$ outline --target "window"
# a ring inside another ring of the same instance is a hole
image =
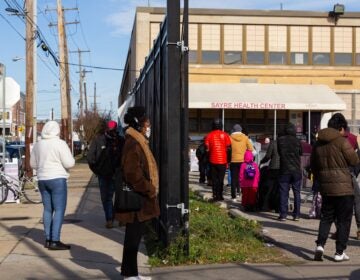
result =
[[[206,24],[202,25],[202,63],[207,64],[216,64],[220,63],[220,25],[216,24]]]
[[[356,65],[360,65],[360,28],[356,28],[355,30],[356,34],[356,38],[355,51],[355,57],[356,57],[355,61]]]
[[[286,26],[269,26],[269,63],[272,64],[286,64],[286,53],[287,39],[287,35]]]
[[[301,65],[305,65],[308,64],[308,50],[309,46],[308,41],[308,27],[296,26],[291,26],[290,29],[290,48],[291,64]]]
[[[335,65],[351,65],[352,63],[352,28],[348,27],[335,27],[334,32],[334,56],[335,60],[334,61]]]
[[[242,62],[242,40],[242,25],[225,25],[224,28],[224,64],[241,64]]]
[[[265,27],[263,26],[250,25],[248,26],[247,27],[246,39],[247,49],[247,64],[264,64],[265,39]]]
[[[198,25],[196,24],[189,24],[188,28],[189,34],[189,56],[188,54],[189,63],[197,63],[198,61],[197,53],[198,47]]]
[[[316,65],[329,65],[330,63],[330,27],[313,27],[313,34],[312,38],[313,42],[313,64]]]

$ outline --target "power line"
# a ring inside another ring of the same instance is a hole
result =
[[[94,69],[107,70],[122,71],[126,71],[124,70],[126,69],[122,68],[106,67],[98,66],[87,65],[74,63],[66,63],[59,61],[60,64],[67,64],[75,66],[80,66]],[[140,70],[130,70],[128,71],[140,72]]]
[[[0,13],[0,15],[10,26],[21,38],[25,40],[25,37],[15,28],[7,18]]]

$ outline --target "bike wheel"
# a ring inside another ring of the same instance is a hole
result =
[[[35,177],[30,177],[32,178],[25,178],[23,181],[23,185],[22,187],[24,196],[29,202],[37,204],[42,202],[42,199],[40,191],[38,187],[38,182]]]
[[[0,184],[0,204],[4,203],[7,198],[9,189],[8,188],[6,184],[2,182]]]

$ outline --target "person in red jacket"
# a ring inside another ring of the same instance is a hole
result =
[[[223,183],[225,175],[226,167],[228,162],[227,153],[231,146],[231,142],[230,138],[228,134],[221,130],[222,126],[222,123],[220,119],[214,119],[213,124],[212,131],[206,136],[205,141],[205,145],[208,152],[210,165],[211,165],[211,176],[213,184],[213,189],[212,187],[214,201],[224,200],[223,195]]]

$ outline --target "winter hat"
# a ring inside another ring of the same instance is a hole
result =
[[[117,122],[116,122],[112,120],[111,120],[107,122],[107,126],[108,130],[112,130],[117,128]]]
[[[242,128],[241,125],[237,124],[236,123],[233,127],[233,132],[242,132]]]

